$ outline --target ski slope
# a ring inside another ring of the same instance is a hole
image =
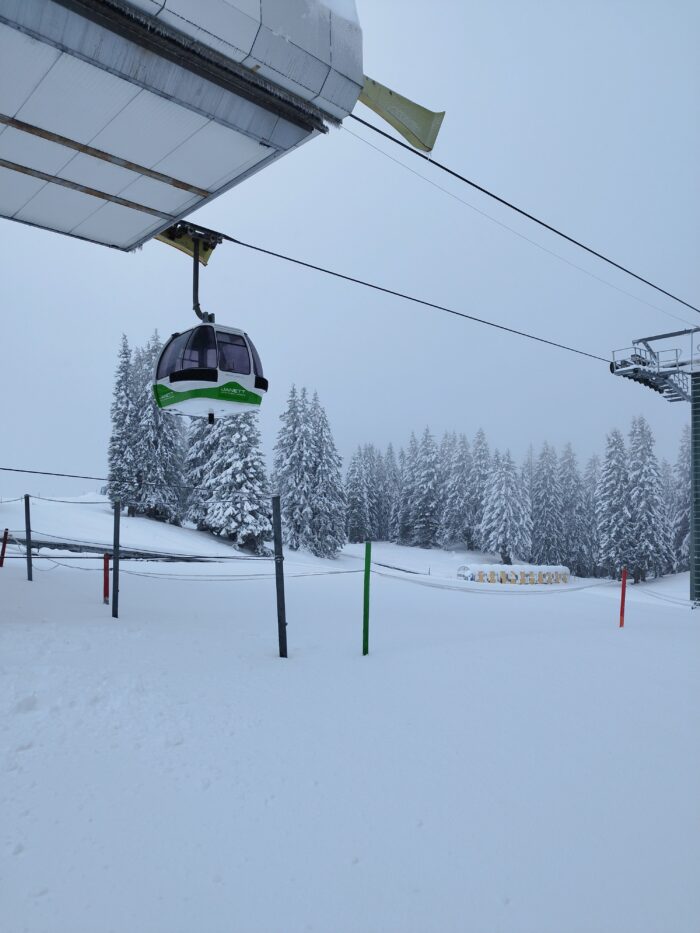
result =
[[[286,555],[289,659],[278,658],[272,562],[246,559],[204,564],[125,562],[118,622],[102,603],[99,561],[71,561],[59,552],[35,566],[34,583],[27,582],[23,560],[9,560],[0,572],[0,700],[3,710],[0,839],[0,928],[8,933],[255,933],[317,931],[397,933],[696,933],[700,925],[700,746],[700,634],[697,616],[687,608],[687,574],[628,589],[626,627],[618,629],[619,588],[610,584],[533,589],[466,584],[451,573],[466,556],[377,545],[374,556],[430,577],[379,568],[373,576],[369,657],[362,658],[362,547],[350,546],[337,561],[322,561],[305,554]],[[110,512],[102,506],[31,502],[37,529],[81,540],[110,541]],[[123,543],[182,553],[232,554],[230,546],[194,531],[137,519],[123,521]],[[0,527],[17,527],[23,503],[0,504]]]

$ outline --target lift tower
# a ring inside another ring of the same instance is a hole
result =
[[[700,504],[700,356],[698,352],[696,334],[700,333],[699,327],[636,339],[630,348],[614,351],[610,369],[614,375],[633,380],[661,394],[670,402],[691,402],[691,494],[690,527],[690,598],[694,605],[700,605],[700,524],[698,520]],[[689,341],[685,350],[678,346],[658,346],[663,342],[685,338]]]

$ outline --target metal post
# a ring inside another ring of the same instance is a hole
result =
[[[108,606],[109,603],[109,554],[105,553],[103,556],[103,603]]]
[[[9,532],[9,528],[5,528],[4,530],[1,549],[0,552],[0,567],[4,567],[4,562]]]
[[[627,573],[627,569],[625,566],[622,570],[621,581],[621,593],[620,616],[620,620],[619,627],[623,629],[624,625],[625,601],[626,595]]]
[[[369,649],[369,617],[370,595],[371,557],[371,541],[365,541],[364,587],[363,627],[363,656],[368,655]]]
[[[113,504],[114,510],[114,529],[113,552],[113,573],[112,596],[112,617],[116,619],[118,615],[119,579],[120,535],[120,518],[121,504],[119,499],[116,499]]]
[[[690,375],[691,383],[691,498],[690,521],[690,599],[694,605],[700,604],[700,452],[700,372],[694,373]]]
[[[32,549],[31,534],[30,507],[30,496],[26,493],[24,497],[25,513],[25,542],[26,550],[27,572],[27,577],[28,581],[33,581],[32,566],[32,560],[31,547]]]
[[[287,659],[286,615],[284,587],[282,536],[281,525],[280,496],[272,496],[273,526],[277,604],[279,648],[279,656]]]

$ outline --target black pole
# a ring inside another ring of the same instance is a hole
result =
[[[286,615],[284,588],[283,558],[281,524],[280,497],[277,495],[272,497],[274,545],[278,624],[279,650],[280,657],[287,658]]]
[[[32,564],[32,556],[31,551],[32,547],[31,534],[30,509],[30,496],[26,493],[24,497],[25,515],[25,539],[26,549],[27,577],[28,581],[33,581]]]
[[[121,504],[119,499],[116,499],[113,504],[114,510],[114,528],[113,551],[113,570],[112,593],[112,618],[118,618],[119,582],[120,535],[120,518]]]
[[[199,301],[199,267],[200,245],[200,239],[195,236],[193,240],[193,308],[197,316],[202,320],[203,316]]]

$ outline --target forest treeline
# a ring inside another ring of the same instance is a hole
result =
[[[255,412],[218,419],[215,423],[163,414],[152,401],[151,376],[162,345],[156,333],[144,347],[131,349],[124,335],[119,349],[111,416],[108,494],[131,512],[176,523],[188,522],[254,551],[264,551],[271,537],[270,496],[273,491],[281,495],[284,539],[290,549],[305,548],[320,557],[334,557],[347,541],[389,541],[408,546],[470,549],[499,554],[502,560],[567,565],[578,576],[617,576],[625,565],[636,580],[689,568],[690,468],[690,433],[685,429],[675,465],[657,459],[652,431],[643,416],[634,419],[626,439],[618,429],[608,433],[602,457],[594,456],[581,468],[571,443],[558,453],[548,442],[518,465],[508,450],[492,449],[481,428],[470,438],[464,433],[448,432],[438,441],[428,427],[400,448],[361,444],[350,459],[345,477],[327,416],[316,394],[292,386],[276,440],[271,476],[267,474]]]

